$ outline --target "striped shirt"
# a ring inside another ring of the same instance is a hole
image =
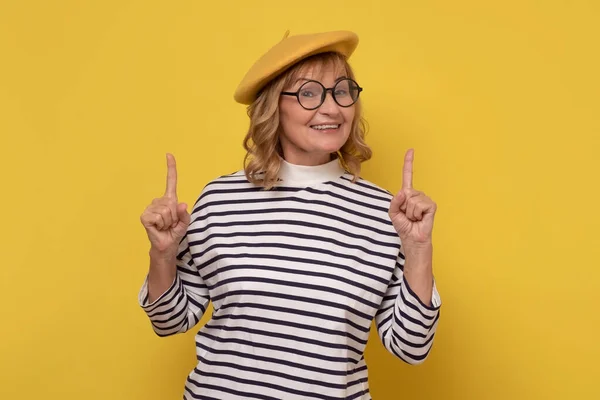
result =
[[[415,364],[424,361],[430,351],[439,316],[441,301],[434,282],[431,307],[420,301],[403,277],[404,257],[399,238],[388,216],[391,193],[363,179],[352,184],[352,177],[335,161],[313,167],[293,165],[283,161],[278,186],[268,191],[249,183],[242,171],[214,179],[206,185],[193,208],[191,223],[180,245],[177,260],[177,274],[170,288],[152,303],[148,302],[147,278],[139,293],[140,305],[147,314],[156,334],[164,336],[185,332],[197,325],[211,301],[214,310],[210,320],[196,333],[197,365],[188,376],[184,390],[184,399],[230,399],[299,400],[370,399],[367,366],[363,356],[373,319],[380,339],[387,350],[405,362]]]

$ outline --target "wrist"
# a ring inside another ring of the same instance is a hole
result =
[[[164,266],[171,268],[175,265],[176,261],[176,253],[172,251],[166,250],[161,250],[151,247],[149,251],[149,255],[151,263],[151,266],[159,267]]]
[[[433,246],[430,240],[429,242],[415,243],[407,242],[403,244],[404,248],[403,254],[404,253],[406,265],[414,266],[423,265],[431,265],[432,261],[433,251]]]

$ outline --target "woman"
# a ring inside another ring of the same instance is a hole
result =
[[[367,369],[363,355],[373,318],[384,346],[397,357],[413,365],[422,362],[429,353],[438,320],[440,301],[432,274],[432,230],[436,204],[426,195],[412,188],[412,151],[406,152],[402,188],[396,196],[359,177],[360,163],[370,158],[360,114],[360,88],[347,61],[359,42],[352,32],[331,32],[286,37],[259,59],[242,80],[234,96],[237,102],[249,105],[250,127],[244,143],[248,152],[244,170],[215,179],[205,186],[189,216],[186,203],[178,203],[176,188],[177,177],[174,156],[167,154],[168,174],[165,196],[154,200],[140,217],[151,243],[149,273],[138,298],[158,335],[165,336],[187,331],[198,323],[211,300],[214,308],[213,316],[196,335],[198,366],[188,375],[184,397],[190,399],[370,399]]]

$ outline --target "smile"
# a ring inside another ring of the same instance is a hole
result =
[[[311,128],[317,130],[331,130],[338,129],[340,126],[340,124],[326,124],[322,125],[311,125]]]

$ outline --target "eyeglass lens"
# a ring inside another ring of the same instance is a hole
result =
[[[317,82],[309,81],[300,87],[298,94],[298,99],[303,107],[308,108],[316,108],[320,106],[324,100],[324,87]],[[333,88],[332,93],[335,100],[340,106],[349,106],[356,102],[359,94],[358,85],[353,81],[349,79],[342,79]]]

